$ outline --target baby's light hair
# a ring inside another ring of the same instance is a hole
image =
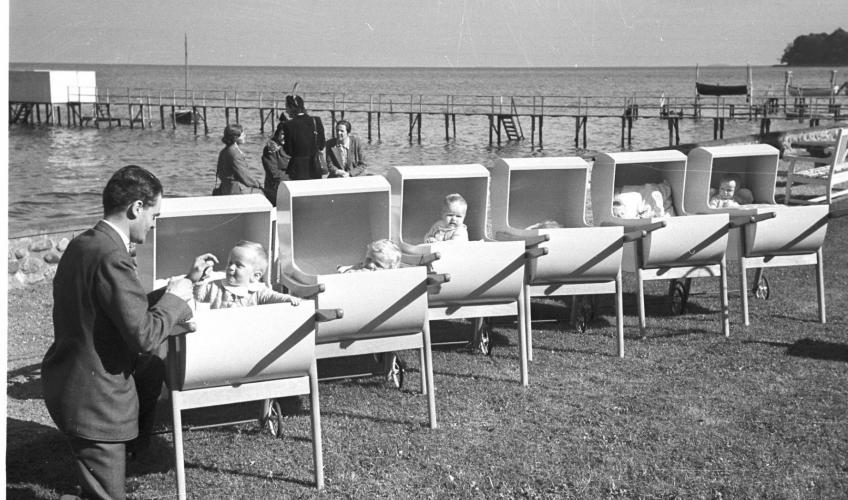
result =
[[[264,276],[264,274],[268,265],[268,256],[263,246],[259,243],[246,240],[240,240],[233,248],[243,248],[253,252],[253,262],[255,270],[260,270]]]
[[[450,206],[456,203],[461,205],[467,209],[467,203],[463,196],[457,193],[446,195],[443,206],[443,211],[449,210]]]
[[[367,255],[371,260],[380,264],[383,269],[395,269],[399,267],[401,259],[401,252],[397,245],[392,241],[388,239],[381,239],[370,243],[367,247]]]

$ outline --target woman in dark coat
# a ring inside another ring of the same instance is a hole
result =
[[[326,173],[326,163],[324,157],[325,138],[323,125],[321,119],[317,117],[310,117],[306,112],[303,100],[300,96],[288,95],[286,99],[286,111],[290,119],[283,123],[284,150],[290,157],[287,173],[291,180],[315,179],[320,178]],[[317,155],[321,163],[320,169],[312,165],[312,158]]]
[[[262,184],[257,181],[249,174],[246,159],[238,144],[245,143],[245,136],[242,125],[232,124],[225,128],[222,140],[226,145],[219,154],[216,172],[217,177],[220,181],[220,195],[227,195],[244,194],[248,188],[263,188]]]

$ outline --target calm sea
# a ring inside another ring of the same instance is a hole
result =
[[[138,164],[153,170],[165,184],[166,196],[199,196],[211,191],[223,122],[212,124],[209,136],[195,136],[192,127],[134,129],[9,126],[9,235],[14,236],[86,226],[96,220],[100,213],[102,187],[115,169],[126,164]],[[487,95],[510,97],[535,95],[602,96],[657,95],[685,97],[694,95],[695,67],[629,68],[524,68],[506,69],[336,68],[224,67],[190,67],[189,89],[287,92],[298,81],[298,92],[342,92],[362,94]],[[421,144],[408,142],[408,121],[405,115],[383,116],[381,141],[365,145],[371,173],[380,174],[393,165],[489,163],[498,157],[579,155],[590,159],[596,151],[618,151],[620,147],[619,119],[590,119],[587,126],[588,149],[574,149],[574,119],[546,119],[544,150],[533,149],[528,141],[505,144],[502,148],[488,147],[488,123],[484,117],[457,117],[457,138],[446,142],[441,117],[424,118]],[[183,66],[104,65],[41,65],[11,64],[10,69],[71,69],[96,71],[97,86],[113,89],[142,88],[168,91],[185,87]],[[668,131],[660,120],[638,120],[633,129],[633,150],[668,145]],[[244,149],[254,176],[262,178],[260,157],[265,138],[260,134],[258,117],[241,118],[249,135]],[[754,67],[753,72],[756,92],[782,90],[786,70],[776,67]],[[702,67],[701,81],[729,84],[745,83],[745,67]],[[712,139],[712,120],[683,120],[680,126],[681,143]],[[830,81],[830,68],[794,68],[793,81],[801,85],[822,86]],[[726,127],[725,137],[757,132],[759,122],[740,120]],[[364,116],[351,116],[355,134],[366,137]],[[795,122],[773,122],[771,130],[799,127]],[[840,77],[846,75],[846,68],[840,68]]]

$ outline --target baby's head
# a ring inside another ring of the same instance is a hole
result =
[[[233,247],[229,255],[226,271],[226,283],[230,285],[239,286],[243,286],[259,282],[264,274],[268,264],[268,257],[262,245],[258,243],[244,240],[242,240]]]
[[[363,267],[371,270],[390,269],[395,269],[399,267],[401,259],[401,253],[397,245],[389,239],[381,239],[368,244],[366,256]]]
[[[734,199],[736,191],[739,186],[739,181],[736,176],[728,174],[721,177],[718,191],[716,196],[722,200],[730,200]]]
[[[444,224],[454,227],[458,227],[463,224],[467,210],[467,202],[460,194],[454,193],[446,196],[442,208],[441,214]]]

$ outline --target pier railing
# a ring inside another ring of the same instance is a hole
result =
[[[760,131],[768,133],[771,119],[808,120],[811,127],[823,120],[842,120],[848,113],[848,97],[842,95],[806,98],[766,93],[755,100],[747,96],[672,96],[638,93],[623,96],[527,95],[498,96],[465,94],[437,95],[389,93],[321,92],[301,93],[310,112],[329,113],[332,123],[350,113],[367,114],[369,141],[371,138],[372,118],[376,118],[378,139],[381,114],[409,114],[409,140],[417,126],[419,139],[422,115],[444,115],[446,137],[450,138],[449,121],[454,121],[454,137],[456,116],[488,116],[491,142],[495,133],[500,144],[502,121],[509,117],[529,120],[533,140],[538,136],[540,146],[543,118],[575,118],[575,145],[582,131],[585,145],[585,122],[591,118],[620,118],[622,145],[629,141],[634,119],[650,118],[668,121],[670,143],[676,142],[679,119],[714,119],[714,138],[723,137],[724,119],[761,120]],[[170,90],[143,88],[79,88],[68,88],[71,102],[65,104],[68,126],[103,123],[145,127],[158,123],[162,127],[176,127],[178,112],[189,113],[196,133],[209,133],[209,119],[223,118],[224,124],[243,120],[240,115],[258,112],[260,131],[272,130],[284,107],[286,92],[259,90],[210,89]],[[10,103],[10,122],[41,123],[41,104],[44,108],[45,123],[62,123],[61,106],[49,103]]]

